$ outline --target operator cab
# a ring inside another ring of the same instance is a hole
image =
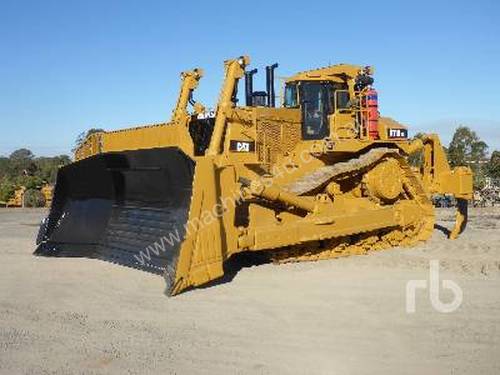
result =
[[[373,82],[373,68],[342,64],[338,64],[314,70],[307,71],[296,74],[285,81],[283,107],[290,109],[300,109],[301,115],[302,139],[307,140],[318,140],[330,137],[331,133],[340,129],[343,138],[361,137],[377,139],[378,105],[375,91],[367,92]],[[253,92],[253,76],[257,73],[257,69],[245,72],[245,87],[246,105],[252,107],[275,107],[274,71],[279,65],[275,64],[266,67],[266,91]]]
[[[299,81],[286,83],[284,97],[284,108],[301,108],[302,118],[302,137],[306,140],[313,140],[322,139],[329,136],[329,116],[333,114],[338,110],[346,109],[349,105],[349,93],[347,83],[343,83],[327,81]]]

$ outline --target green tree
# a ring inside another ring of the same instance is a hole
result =
[[[500,178],[500,151],[496,150],[491,154],[490,160],[486,168],[487,170],[487,175],[492,178]]]
[[[2,202],[6,202],[12,197],[13,197],[15,189],[15,185],[14,182],[7,177],[4,177],[0,179],[0,201]]]
[[[453,138],[448,148],[448,156],[451,166],[455,167],[457,166],[475,164],[477,165],[486,158],[488,146],[485,142],[480,139],[476,133],[469,128],[464,126],[461,126],[456,129]]]
[[[7,173],[11,178],[22,175],[33,175],[37,172],[37,167],[34,161],[34,154],[30,150],[23,148],[14,151],[10,154],[9,159],[9,163]]]
[[[10,164],[9,158],[5,157],[0,157],[0,180],[8,174],[9,162]]]
[[[23,176],[18,176],[15,180],[15,185],[18,187],[23,186],[27,188],[28,189],[39,189],[43,186],[45,182],[42,178],[38,176],[34,176],[22,175]]]
[[[16,150],[10,154],[9,159],[14,160],[32,160],[34,157],[34,155],[31,150],[25,148],[21,148],[21,149]]]
[[[54,184],[59,167],[63,166],[71,162],[69,156],[65,155],[61,155],[53,157],[36,157],[29,149],[20,149],[13,152],[8,158],[4,157],[0,157],[0,201],[5,202],[13,196],[15,189],[23,186],[31,190],[39,190],[45,183]]]
[[[60,155],[53,157],[39,157],[35,159],[35,163],[37,164],[38,170],[37,176],[41,178],[42,180],[51,184],[54,184],[56,179],[58,168],[65,165],[69,164],[72,160],[66,155]]]
[[[25,192],[24,199],[24,203],[26,207],[43,207],[45,204],[45,199],[43,195],[39,190],[33,189],[29,189]]]
[[[475,189],[481,188],[484,184],[485,174],[485,170],[483,167],[484,160],[486,159],[488,147],[486,143],[480,139],[476,133],[469,128],[464,126],[460,126],[456,130],[448,149],[448,158],[451,166],[454,167],[462,165],[471,167],[474,173],[474,185]]]

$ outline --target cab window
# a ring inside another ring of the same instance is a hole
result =
[[[330,104],[329,91],[326,84],[319,82],[302,82],[300,86],[300,101],[302,112],[302,133],[303,139],[321,139],[327,136],[329,132],[328,121],[327,117],[330,109]]]
[[[298,107],[297,92],[297,85],[296,83],[292,83],[290,84],[286,84],[285,88],[284,99],[284,106],[288,108],[294,108]]]
[[[329,83],[328,86],[329,90],[330,106],[330,114],[336,113],[334,111],[345,109],[349,107],[349,102],[350,98],[347,85],[340,83]]]

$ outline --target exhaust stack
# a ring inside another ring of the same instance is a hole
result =
[[[275,107],[275,98],[274,77],[274,70],[279,66],[277,62],[275,64],[268,66],[266,66],[266,88],[268,100],[267,105],[268,103],[268,107]]]
[[[253,76],[257,73],[258,69],[253,69],[253,70],[245,72],[245,96],[246,106],[253,106],[253,92],[254,94],[253,87]]]

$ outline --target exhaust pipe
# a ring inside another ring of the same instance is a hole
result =
[[[275,107],[275,98],[274,77],[274,70],[278,67],[278,63],[268,66],[266,66],[266,87],[268,103],[268,107]]]
[[[245,94],[246,106],[253,106],[253,75],[257,73],[257,69],[253,69],[253,70],[245,72]]]

